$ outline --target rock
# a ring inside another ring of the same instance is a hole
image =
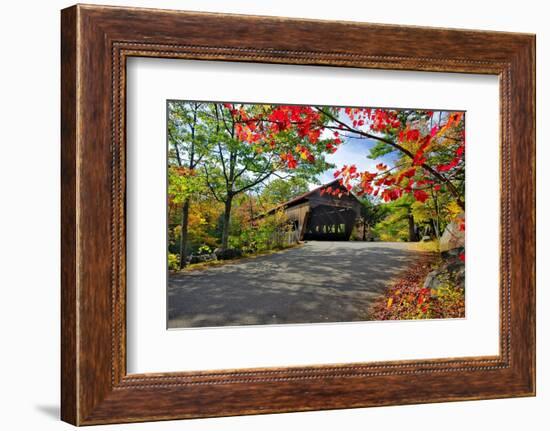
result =
[[[464,248],[457,248],[442,254],[443,263],[437,268],[429,273],[428,274],[424,282],[423,287],[433,290],[437,290],[442,287],[450,285],[461,288],[465,288],[465,263],[460,259],[460,255]]]
[[[461,256],[459,255],[465,251],[464,247],[459,247],[451,249],[450,249],[441,253],[442,258],[445,259],[455,258]]]
[[[212,261],[217,260],[217,255],[213,253],[206,255],[208,260]]]
[[[230,248],[224,249],[226,250],[219,248],[215,249],[214,253],[217,257],[217,259],[221,260],[225,260],[237,258],[242,256],[242,251],[239,249],[234,248]]]
[[[197,263],[201,263],[210,261],[217,260],[217,255],[213,253],[211,254],[195,255],[191,255],[188,260],[188,263],[193,264]]]
[[[439,271],[436,270],[432,271],[427,275],[422,288],[435,289],[439,288],[440,284],[440,282],[437,277]]]
[[[465,243],[465,231],[460,229],[460,224],[464,223],[464,214],[461,214],[456,221],[449,223],[440,239],[440,251],[445,252],[460,247],[464,247]]]

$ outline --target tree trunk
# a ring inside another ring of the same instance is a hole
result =
[[[438,202],[437,198],[437,194],[435,194],[432,188],[432,195],[434,203],[436,215],[436,219],[434,221],[432,218],[433,225],[434,223],[434,228],[437,239],[441,238],[440,237],[440,215]]]
[[[417,237],[416,236],[414,219],[413,215],[409,213],[408,215],[409,239],[410,242],[414,242],[417,241]]]
[[[188,226],[190,203],[190,199],[188,198],[184,200],[182,207],[181,229],[180,242],[180,257],[179,268],[181,269],[185,268],[187,255],[186,251],[188,238]]]
[[[223,219],[222,243],[221,246],[222,250],[226,250],[228,247],[230,220],[232,205],[232,196],[228,196],[225,202],[225,209]]]
[[[362,241],[366,241],[366,226],[367,224],[365,218],[363,218],[363,226],[362,237]]]
[[[435,236],[438,240],[440,237],[439,223],[436,220],[432,218],[431,221],[432,228]]]

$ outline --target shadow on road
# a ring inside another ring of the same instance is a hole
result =
[[[392,278],[408,267],[412,259],[420,255],[408,243],[322,242],[309,242],[302,247],[234,264],[181,274],[170,278],[168,290],[168,328],[327,322],[346,322],[368,320],[367,310],[374,299],[381,295]]]

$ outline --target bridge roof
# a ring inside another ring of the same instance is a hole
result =
[[[266,212],[265,215],[270,214],[281,208],[287,209],[292,207],[303,203],[314,197],[317,199],[319,199],[319,194],[322,190],[332,186],[333,190],[335,187],[339,188],[344,192],[346,197],[350,197],[358,203],[361,203],[354,194],[349,191],[342,185],[338,179],[333,181],[322,185],[303,194],[289,200],[274,207]],[[338,199],[337,197],[331,196],[327,196],[327,198]],[[320,198],[323,199],[323,195]],[[330,199],[327,199],[328,202]]]

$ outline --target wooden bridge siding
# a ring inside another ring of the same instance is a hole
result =
[[[308,201],[303,203],[286,209],[285,212],[289,220],[293,222],[297,222],[297,230],[299,234],[299,239],[302,240],[303,238],[303,234],[305,230],[305,224],[306,226],[308,212],[310,211],[310,206]]]

